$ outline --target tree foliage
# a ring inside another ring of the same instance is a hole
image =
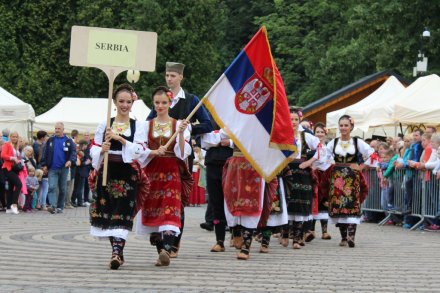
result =
[[[273,53],[284,80],[291,103],[304,105],[336,90],[364,76],[386,69],[394,69],[408,79],[412,79],[412,69],[415,65],[417,53],[421,46],[429,58],[428,74],[440,72],[439,50],[440,2],[417,0],[360,1],[348,0],[339,1],[323,0],[294,1],[282,0],[203,0],[119,0],[49,0],[43,1],[11,0],[0,3],[0,86],[27,102],[31,103],[39,114],[51,108],[64,96],[91,97],[107,97],[107,78],[99,69],[74,67],[69,64],[70,32],[73,25],[128,29],[158,32],[156,71],[142,73],[140,81],[135,85],[138,95],[150,104],[150,94],[153,88],[164,83],[165,61],[173,61],[186,63],[184,88],[202,97],[262,24],[267,26]],[[425,26],[431,31],[431,38],[422,40],[421,34]],[[117,77],[116,83],[126,82],[124,73]]]

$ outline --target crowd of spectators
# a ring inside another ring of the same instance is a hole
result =
[[[90,150],[92,143],[89,132],[80,134],[76,129],[72,131],[71,136],[67,136],[64,132],[64,126],[62,122],[56,122],[54,129],[54,134],[50,137],[47,132],[42,130],[37,132],[32,143],[22,137],[15,131],[7,129],[2,130],[2,137],[0,141],[0,211],[12,214],[19,214],[20,210],[26,212],[46,211],[52,213],[63,213],[65,208],[85,207],[89,205],[89,187],[87,179],[91,170],[91,163]]]
[[[404,192],[404,205],[401,209],[402,217],[396,216],[392,217],[387,224],[401,225],[409,230],[417,221],[411,214],[414,194],[414,185],[416,180],[423,180],[428,181],[432,179],[431,172],[436,180],[440,180],[440,135],[433,126],[427,126],[424,131],[419,128],[415,129],[412,133],[401,137],[387,137],[384,142],[374,139],[368,139],[366,140],[377,153],[371,159],[376,161],[376,168],[380,183],[381,193],[381,208],[385,211],[392,211],[396,209],[394,202],[394,194],[393,177],[396,170],[402,170],[404,174],[402,185]],[[427,219],[420,229],[433,230],[440,230],[440,222],[436,219]],[[366,212],[364,217],[366,221],[373,220],[378,215],[371,212]],[[439,195],[434,195],[438,200]],[[417,170],[422,172],[414,172]]]

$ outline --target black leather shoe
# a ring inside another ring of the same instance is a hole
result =
[[[214,228],[213,224],[206,222],[205,223],[201,223],[200,226],[201,228],[206,230],[209,231],[213,231],[214,229]]]

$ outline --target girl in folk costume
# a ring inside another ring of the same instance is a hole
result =
[[[175,239],[179,235],[181,226],[182,206],[187,203],[193,182],[187,166],[184,160],[191,154],[190,137],[190,127],[186,120],[178,121],[170,117],[168,112],[172,101],[172,92],[165,87],[158,87],[153,93],[152,98],[157,117],[147,122],[144,140],[148,147],[138,158],[150,183],[150,188],[146,196],[142,198],[137,218],[136,233],[140,235],[150,234],[150,243],[155,246],[159,255],[156,266],[168,266],[170,262],[170,254],[174,248]],[[170,143],[169,147],[165,146],[177,130],[178,132],[177,138]]]
[[[277,176],[276,180],[274,180],[268,184],[266,184],[265,193],[265,205],[270,205],[269,214],[267,221],[268,222],[262,223],[262,219],[260,219],[259,227],[263,226],[263,228],[260,228],[262,237],[261,238],[261,242],[260,253],[268,253],[269,251],[270,238],[271,238],[273,231],[285,226],[288,224],[288,216],[285,195],[284,185],[283,178],[288,170],[287,167],[281,174]],[[267,210],[265,207],[263,210]]]
[[[232,228],[233,239],[233,243],[236,248],[240,250],[236,257],[241,260],[248,260],[250,249],[254,232],[257,227],[261,229],[267,226],[267,222],[271,212],[276,191],[278,186],[278,182],[276,178],[266,184],[263,179],[252,166],[250,162],[246,159],[241,151],[235,145],[233,155],[228,159],[224,165],[222,183],[224,195],[225,209],[225,216],[228,226]],[[263,252],[268,252],[268,240],[267,246],[259,251]],[[273,220],[274,223],[279,221]],[[225,129],[226,133],[229,131]]]
[[[354,121],[349,115],[342,115],[339,120],[339,125],[340,137],[334,139],[327,144],[326,149],[328,155],[335,160],[335,164],[328,168],[321,182],[321,187],[324,194],[328,195],[328,209],[330,218],[329,222],[334,223],[339,227],[341,238],[340,246],[344,246],[355,247],[355,235],[357,226],[360,222],[361,210],[361,205],[368,193],[368,186],[361,172],[363,165],[363,158],[367,158],[365,164],[370,162],[370,156],[375,152],[372,148],[360,138],[350,136],[350,134],[354,126]]]
[[[331,165],[331,161],[327,153],[326,146],[325,148],[326,143],[327,129],[323,123],[317,123],[314,128],[315,136],[319,138],[320,144],[317,150],[318,161],[317,159],[312,165],[312,169],[315,175],[317,182],[314,186],[314,192],[312,208],[313,220],[311,230],[314,235],[315,231],[315,225],[317,220],[319,220],[321,224],[322,234],[321,238],[325,240],[331,240],[331,235],[327,233],[328,221],[328,207],[327,196],[323,194],[321,189],[319,187],[320,181],[322,180],[324,173]]]
[[[253,234],[259,223],[263,208],[265,182],[252,166],[250,162],[246,159],[241,151],[235,145],[233,155],[228,159],[224,165],[222,182],[225,202],[225,216],[229,227],[233,228],[234,242],[234,246],[241,251],[237,255],[237,259],[246,260],[249,258],[249,253],[252,240]]]
[[[312,211],[313,185],[314,181],[310,166],[317,159],[313,157],[309,159],[307,157],[308,151],[316,150],[320,142],[319,139],[309,132],[306,132],[300,124],[300,120],[302,116],[302,112],[298,109],[292,109],[291,114],[291,119],[295,132],[295,142],[299,151],[293,155],[294,159],[289,165],[290,171],[290,175],[286,176],[284,180],[286,193],[287,208],[289,219],[292,223],[289,227],[293,235],[293,249],[300,249],[303,244],[303,223],[312,220]],[[289,231],[283,228],[283,233],[281,241],[282,245],[288,247],[288,241]]]
[[[104,239],[109,239],[112,247],[112,255],[110,263],[110,269],[118,269],[124,262],[123,251],[128,234],[132,228],[135,211],[136,196],[138,191],[145,191],[146,180],[142,180],[143,186],[138,185],[142,178],[142,173],[139,165],[133,162],[134,158],[144,149],[140,144],[144,137],[145,122],[130,119],[129,114],[133,104],[135,95],[133,88],[127,84],[122,84],[114,90],[113,101],[117,110],[116,117],[111,119],[110,127],[106,128],[106,122],[100,123],[96,131],[94,138],[95,143],[91,149],[92,165],[95,169],[89,178],[89,183],[93,194],[93,198],[90,209],[91,235]],[[102,164],[104,155],[108,151],[108,170],[106,186],[102,186],[103,172]]]

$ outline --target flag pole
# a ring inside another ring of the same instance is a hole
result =
[[[206,96],[204,96],[194,108],[190,114],[189,114],[185,120],[189,121],[194,115],[201,106],[202,106],[203,102],[206,98]],[[167,149],[174,140],[179,132],[177,129],[176,131],[171,137],[165,145],[165,149],[166,147]]]

